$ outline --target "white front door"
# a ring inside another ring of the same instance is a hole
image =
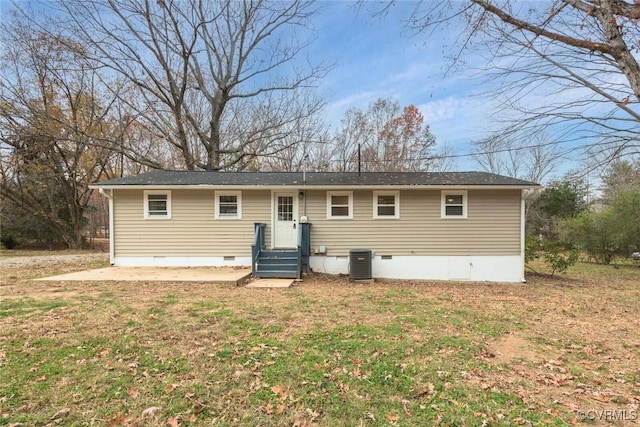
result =
[[[273,248],[293,248],[297,247],[298,233],[297,227],[298,213],[297,192],[276,192],[274,195],[274,207]]]

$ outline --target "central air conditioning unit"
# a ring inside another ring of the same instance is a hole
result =
[[[350,280],[372,280],[372,251],[365,249],[354,249],[350,250],[349,265],[349,274]]]

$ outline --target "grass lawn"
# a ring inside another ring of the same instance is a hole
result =
[[[94,259],[85,265],[75,262],[49,261],[40,264],[0,266],[0,425],[105,425],[109,426],[172,425],[406,426],[451,425],[615,425],[640,423],[640,268],[636,266],[601,266],[581,263],[563,277],[529,276],[527,284],[412,282],[377,282],[373,284],[353,284],[342,278],[313,275],[291,289],[250,289],[204,283],[38,282],[32,278],[98,266]]]

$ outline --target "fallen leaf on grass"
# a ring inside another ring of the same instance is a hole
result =
[[[296,419],[293,424],[293,427],[306,427],[307,425],[307,420],[304,418],[300,418],[302,419]]]
[[[128,390],[128,395],[133,399],[137,399],[139,396],[139,390],[136,388],[132,388]]]
[[[47,376],[45,375],[41,375],[43,376],[37,377],[35,381],[38,382],[42,382],[47,380]]]
[[[161,410],[161,407],[157,407],[153,406],[155,407],[150,407],[143,410],[142,415],[143,417],[152,415]]]
[[[204,403],[200,401],[196,401],[194,404],[194,414],[197,415],[198,415],[205,411],[207,407],[206,407],[205,403]]]
[[[306,408],[305,411],[311,418],[311,422],[312,421],[319,417],[320,413],[315,411],[310,408]]]
[[[431,383],[427,383],[425,387],[423,388],[417,393],[412,396],[413,398],[417,398],[425,396],[433,395],[435,392],[435,386]]]
[[[450,372],[446,371],[436,371],[438,378],[443,379],[450,376]]]
[[[172,383],[173,384],[169,384],[166,389],[167,394],[169,394],[173,391],[178,387],[178,384]]]
[[[118,413],[112,417],[108,420],[108,427],[115,427],[128,426],[132,425],[133,421],[132,417],[128,416],[122,416]]]
[[[614,394],[611,390],[605,390],[601,391],[590,391],[589,394],[592,398],[598,401],[603,402],[608,402],[612,400],[615,396],[615,392]]]
[[[408,405],[409,401],[405,399],[403,399],[402,402],[403,406],[403,410],[408,419],[412,417],[412,415],[408,408],[407,407],[407,403]]]
[[[106,348],[101,348],[97,355],[100,358],[106,357],[110,353],[110,349]]]
[[[260,377],[256,377],[254,381],[250,383],[249,388],[250,391],[256,391],[260,389],[262,387]]]
[[[167,419],[167,424],[171,427],[178,427],[179,425],[178,419],[174,417],[171,417]]]
[[[69,414],[70,412],[70,408],[64,408],[55,413],[50,419],[50,421],[52,421],[63,417]]]
[[[271,391],[279,397],[281,401],[285,401],[287,397],[287,393],[283,385],[275,385],[271,387]]]
[[[396,414],[394,413],[390,413],[386,415],[386,417],[389,421],[394,422],[398,421],[400,417]]]

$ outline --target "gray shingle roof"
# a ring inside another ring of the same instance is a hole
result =
[[[224,172],[202,171],[170,171],[160,170],[142,174],[109,180],[95,184],[96,187],[137,186],[260,186],[268,187],[289,186],[342,186],[347,187],[370,186],[387,186],[392,187],[415,186],[509,186],[530,187],[539,185],[531,182],[485,172],[364,172],[360,174],[356,172],[308,172],[304,174],[300,172]]]

